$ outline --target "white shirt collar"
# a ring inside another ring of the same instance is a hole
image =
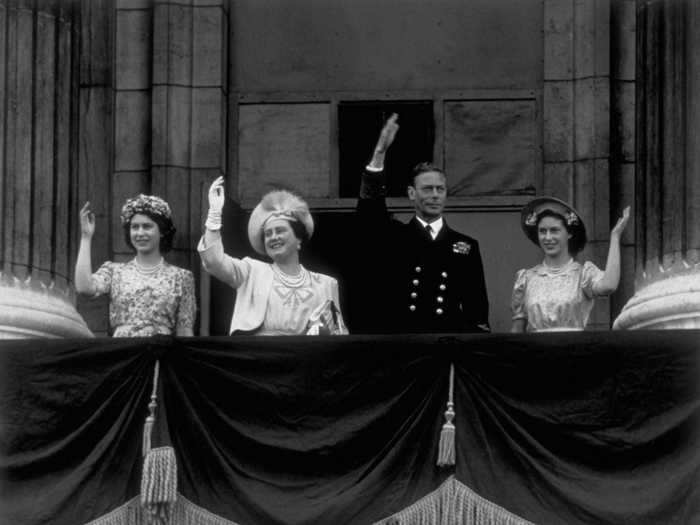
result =
[[[418,216],[416,214],[416,218],[424,229],[428,224],[432,227],[431,236],[433,240],[437,237],[444,224],[443,218],[442,216],[434,221],[429,223],[427,222]]]

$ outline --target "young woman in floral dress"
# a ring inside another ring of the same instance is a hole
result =
[[[80,211],[81,239],[75,270],[75,284],[77,292],[93,297],[106,294],[110,297],[109,312],[111,333],[115,337],[130,337],[149,336],[159,334],[185,336],[192,336],[196,308],[193,276],[191,271],[167,263],[162,255],[171,250],[175,229],[169,204],[159,197],[141,194],[125,202],[120,215],[126,243],[135,253],[135,257],[127,262],[105,262],[96,272],[92,274],[91,243],[95,230],[95,219],[88,201]]]

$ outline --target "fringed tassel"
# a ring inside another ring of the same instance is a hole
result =
[[[447,405],[447,409],[444,414],[445,418],[445,422],[442,427],[440,435],[437,465],[442,467],[455,465],[455,426],[453,422],[455,416],[454,407],[454,365],[450,364],[449,391],[449,395]]]
[[[144,427],[142,449],[144,460],[141,484],[141,504],[145,512],[147,522],[156,525],[166,525],[170,523],[177,497],[177,464],[173,447],[165,447],[151,448],[151,441],[157,405],[157,388],[159,376],[159,361],[156,361],[154,369],[154,378],[151,399],[148,406],[149,412]]]
[[[141,502],[146,514],[147,522],[157,525],[169,525],[177,497],[177,471],[175,454],[173,447],[159,447],[149,451],[144,461],[141,486]]]

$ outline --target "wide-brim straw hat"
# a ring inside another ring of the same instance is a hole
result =
[[[544,196],[532,200],[524,206],[521,212],[521,227],[528,238],[539,247],[539,239],[537,229],[540,214],[546,210],[550,210],[564,217],[568,230],[572,235],[569,245],[573,255],[583,250],[587,241],[585,225],[580,215],[574,208],[564,201],[554,197]]]
[[[301,197],[285,190],[275,190],[264,195],[260,203],[256,206],[251,214],[248,224],[248,235],[250,243],[256,252],[262,255],[266,255],[263,238],[263,232],[267,221],[273,218],[279,218],[291,221],[298,221],[303,225],[309,238],[313,235],[314,223],[307,204]]]

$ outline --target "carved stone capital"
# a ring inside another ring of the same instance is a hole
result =
[[[45,338],[73,338],[94,337],[82,317],[75,308],[72,295],[69,290],[61,290],[52,283],[48,285],[31,278],[21,280],[9,274],[0,272],[0,339]]]
[[[627,303],[613,325],[613,329],[695,329],[700,328],[700,264],[692,265],[684,263],[682,267],[678,266],[664,271],[656,272],[652,278],[640,283],[635,294]]]

